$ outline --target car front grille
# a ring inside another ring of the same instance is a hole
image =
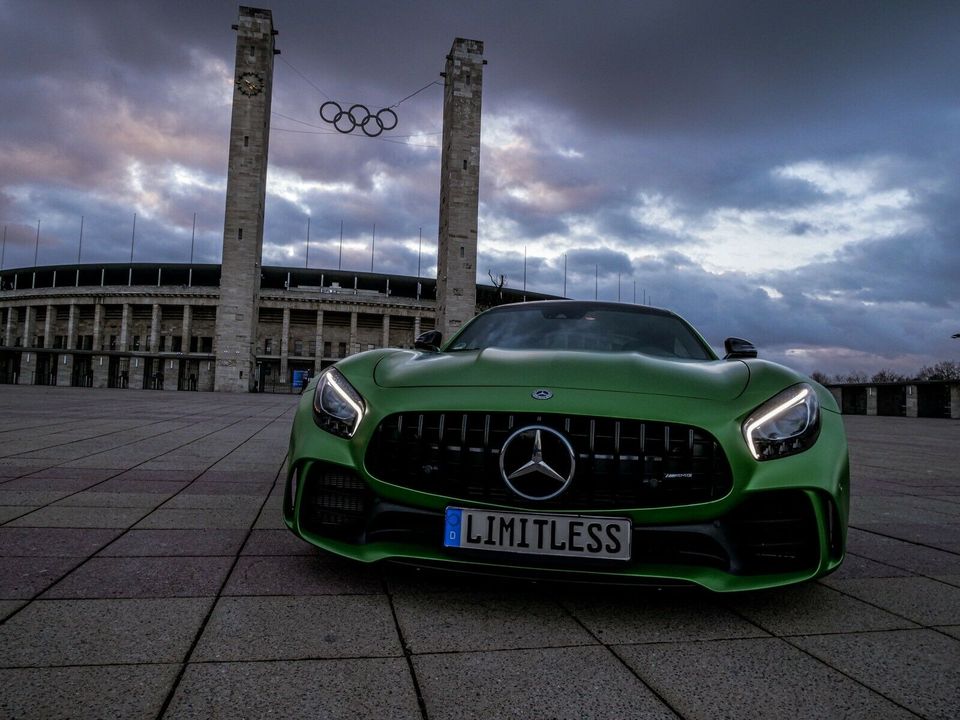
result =
[[[368,448],[365,460],[367,470],[375,478],[398,486],[464,500],[543,509],[619,509],[679,506],[706,502],[724,497],[732,487],[732,474],[723,450],[711,434],[699,428],[681,424],[582,416],[494,413],[426,412],[390,415],[380,423]],[[558,431],[570,442],[576,457],[576,472],[570,487],[554,499],[527,501],[506,488],[499,467],[499,452],[512,432],[528,425],[542,425]]]
[[[812,503],[803,491],[795,490],[759,492],[749,497],[724,520],[730,545],[733,551],[731,571],[739,574],[754,575],[805,570],[816,567],[821,553],[817,522]]]
[[[336,537],[354,536],[364,525],[372,496],[363,480],[351,470],[331,464],[316,462],[310,465],[305,475],[300,508],[300,524],[305,530]]]

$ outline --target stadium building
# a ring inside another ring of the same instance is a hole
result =
[[[276,34],[270,10],[242,7],[239,13],[225,213],[222,264],[148,264],[64,265],[0,270],[0,379],[2,383],[192,391],[290,391],[298,388],[305,372],[314,373],[348,355],[377,347],[412,347],[418,334],[437,328],[447,337],[478,311],[502,302],[544,298],[548,295],[476,285],[477,231],[483,55],[483,42],[456,38],[445,63],[437,279],[345,271],[261,266],[273,68]]]

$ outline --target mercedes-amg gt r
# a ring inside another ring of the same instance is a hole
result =
[[[844,557],[849,498],[849,472],[846,440],[837,403],[827,389],[789,368],[760,359],[749,342],[729,337],[722,360],[686,321],[670,311],[633,305],[574,301],[543,301],[501,306],[477,315],[444,344],[436,330],[419,337],[415,349],[377,349],[354,355],[319,373],[301,399],[292,430],[284,502],[285,523],[298,536],[328,551],[364,562],[387,560],[490,573],[602,581],[698,585],[717,591],[751,590],[809,580],[836,569]]]

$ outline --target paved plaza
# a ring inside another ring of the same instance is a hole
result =
[[[847,561],[838,572],[818,582],[788,589],[736,596],[463,578],[410,569],[353,565],[320,553],[285,530],[281,519],[282,473],[295,396],[0,386],[0,717],[7,718],[722,718],[955,718],[960,716],[960,421],[847,416],[853,468],[853,508]]]

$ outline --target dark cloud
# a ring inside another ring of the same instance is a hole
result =
[[[954,356],[960,267],[957,183],[960,7],[946,3],[804,2],[547,2],[327,2],[270,1],[278,31],[264,260],[301,267],[306,261],[306,217],[311,219],[310,266],[369,270],[372,227],[377,224],[375,270],[415,275],[422,229],[421,270],[435,272],[441,116],[439,73],[454,36],[485,40],[484,153],[481,162],[481,236],[478,275],[503,272],[511,285],[560,295],[655,302],[687,313],[717,347],[726,335],[745,335],[774,357],[801,365],[881,362],[889,366]],[[188,260],[195,213],[194,259],[215,262],[220,257],[237,5],[233,1],[126,3],[86,2],[0,3],[7,21],[0,29],[0,218],[7,233],[3,267],[74,261],[84,217],[83,259],[96,262],[128,260],[134,211],[137,215],[135,259],[175,262]],[[816,243],[853,220],[832,214],[844,194],[777,170],[805,162],[870,171],[870,195],[847,199],[876,221],[859,236],[787,271],[709,270],[700,261],[719,213],[770,215],[768,249]],[[334,133],[319,120],[318,107],[328,98],[386,108],[424,85],[429,87],[398,107],[399,127],[378,141]],[[648,200],[669,209],[671,222],[637,211]],[[907,194],[910,202],[884,200],[883,192]]]

